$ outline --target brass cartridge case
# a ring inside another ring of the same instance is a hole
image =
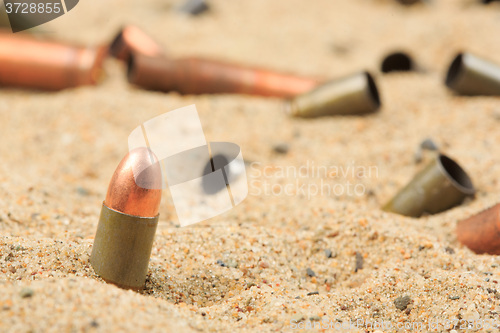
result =
[[[264,96],[289,97],[308,91],[317,85],[318,81],[314,79],[279,73],[263,69],[251,68],[218,61],[196,58],[168,59],[164,57],[151,57],[139,54],[133,54],[130,60],[128,68],[128,78],[129,82],[146,89],[164,91],[176,91],[182,94],[210,94],[235,93]]]
[[[475,191],[472,181],[464,170],[454,161],[450,158],[440,153],[438,156],[414,177],[412,181],[397,193],[394,198],[383,207],[383,210],[411,217],[420,217],[423,213],[434,214],[441,212],[459,204],[468,196],[474,195]]]
[[[402,51],[397,51],[399,52],[394,52],[389,54],[385,56],[381,64],[381,70],[383,73],[396,72],[407,71],[411,71],[415,70],[415,64],[410,55]]]
[[[158,215],[155,217],[141,217],[122,213],[109,208],[103,204],[91,256],[91,262],[95,272],[105,280],[115,284],[123,288],[140,289],[144,286],[145,281],[154,238],[158,222]]]
[[[150,37],[144,32],[137,27],[132,25],[128,25],[121,29],[115,37],[109,47],[109,54],[116,58],[127,62],[132,54],[141,54],[151,56],[160,56],[163,52],[160,46]]]
[[[106,51],[104,47],[77,47],[49,41],[43,41],[27,36],[9,33],[0,33],[0,87],[8,87],[29,88],[47,90],[57,90],[84,85],[96,84],[102,73],[102,64]]]
[[[460,53],[453,60],[448,70],[445,83],[450,88],[459,94],[466,95],[500,95],[500,64],[496,64],[480,58],[468,53]]]
[[[299,117],[313,117],[335,115],[350,115],[371,113],[377,110],[381,104],[377,87],[371,75],[367,72],[362,72],[350,76],[335,80],[330,81],[319,86],[311,91],[296,97],[286,102],[285,109],[288,114]]]
[[[500,254],[500,204],[496,204],[496,205],[466,219],[459,222],[456,229],[458,240],[473,251],[479,254],[485,253],[497,255]]]

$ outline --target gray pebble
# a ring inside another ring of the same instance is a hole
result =
[[[439,149],[437,144],[430,138],[427,138],[423,140],[420,145],[421,148],[427,150],[436,151]]]
[[[449,296],[449,299],[452,300],[457,300],[461,297],[459,296]]]
[[[227,260],[225,264],[227,265],[225,266],[232,268],[236,268],[238,267],[238,263],[234,260],[232,259],[228,259],[230,260]]]
[[[394,303],[396,308],[402,311],[406,309],[411,301],[411,300],[410,296],[406,295],[407,296],[401,296],[395,299]]]
[[[189,14],[194,15],[198,15],[208,10],[210,8],[209,7],[205,0],[187,0],[179,9],[179,11]]]
[[[319,295],[319,291],[313,291],[315,292],[311,292],[307,293],[307,296],[318,295]]]
[[[297,323],[295,322],[300,322],[304,320],[305,318],[306,317],[301,314],[296,314],[291,317],[291,321]]]
[[[282,154],[286,154],[289,152],[290,148],[289,144],[287,143],[279,143],[273,146],[273,150],[275,153]]]
[[[327,258],[331,258],[332,256],[332,251],[329,249],[325,249],[324,251],[325,253],[325,255]]]
[[[356,273],[359,270],[363,268],[364,263],[364,259],[360,252],[356,252],[356,256],[355,271]]]
[[[306,271],[307,275],[310,277],[315,277],[316,275],[316,274],[311,268],[307,268]]]
[[[447,252],[449,254],[453,254],[455,253],[454,249],[448,246],[448,247],[445,248],[445,252]]]
[[[28,287],[24,287],[20,292],[20,296],[23,298],[27,298],[32,297],[34,293],[33,289],[32,289]]]

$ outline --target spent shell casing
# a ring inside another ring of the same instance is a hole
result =
[[[500,204],[496,204],[496,205],[466,219],[459,222],[456,229],[457,239],[463,244],[476,253],[480,254],[484,253],[497,255],[500,254]]]
[[[128,61],[132,53],[133,54],[142,54],[151,56],[155,56],[163,54],[161,47],[149,36],[147,34],[137,27],[132,25],[127,25],[120,30],[111,43],[109,47],[109,53],[111,56],[124,61]]]
[[[478,57],[469,53],[459,53],[454,59],[449,67],[446,77],[446,85],[457,93],[464,95],[500,95],[500,65]]]
[[[140,54],[133,54],[130,59],[128,67],[128,78],[129,82],[142,88],[167,92],[176,91],[182,94],[210,94],[235,93],[263,96],[290,97],[310,90],[319,83],[316,79],[280,73],[264,69],[252,68],[224,62],[206,59],[195,58],[169,59],[165,57],[153,57]]]
[[[28,88],[46,90],[57,90],[84,85],[96,84],[103,73],[102,65],[106,52],[106,47],[79,47],[56,42],[39,40],[26,35],[7,33],[0,33],[0,87]]]
[[[299,117],[313,117],[335,115],[351,115],[371,113],[377,110],[381,104],[378,90],[375,82],[372,76],[367,72],[363,72],[327,82],[304,94],[298,96],[285,102],[285,109],[288,114]]]
[[[385,56],[381,64],[381,68],[380,68],[383,73],[395,72],[406,71],[411,71],[415,70],[415,66],[414,62],[411,57],[408,53],[401,51],[393,52]]]
[[[468,196],[474,195],[475,191],[472,181],[465,171],[452,159],[440,153],[422,170],[413,178],[413,180],[402,189],[383,207],[383,210],[411,217],[420,217],[423,213],[435,214],[446,210],[459,204]]]

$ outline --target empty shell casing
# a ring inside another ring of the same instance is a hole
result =
[[[138,148],[130,152],[122,161],[117,168],[110,183],[105,201],[102,208],[92,250],[90,261],[96,273],[106,281],[113,283],[123,288],[142,289],[146,279],[149,261],[159,216],[158,212],[161,199],[161,169],[156,158],[148,148]],[[139,184],[149,184],[146,188],[138,186],[137,182],[140,177]],[[133,173],[137,170],[141,170],[140,176]]]
[[[380,106],[380,100],[378,90],[372,76],[367,72],[362,72],[347,77],[327,82],[304,94],[298,96],[286,102],[285,108],[286,112],[293,116],[304,117],[312,117],[332,115],[349,115],[370,113],[376,111]]]
[[[262,69],[250,68],[218,61],[195,58],[169,59],[162,57],[151,57],[135,53],[130,59],[128,69],[128,78],[129,82],[146,89],[164,91],[176,91],[182,94],[202,94],[235,93],[264,96],[289,97],[308,91],[317,85],[318,81],[314,79],[279,73]]]
[[[0,86],[9,87],[31,88],[47,90],[57,90],[84,85],[96,84],[102,73],[102,63],[107,50],[103,47],[77,47],[54,42],[38,40],[27,36],[9,33],[0,33]]]
[[[459,222],[456,230],[458,240],[473,251],[479,254],[485,253],[498,255],[500,252],[500,203],[473,216]]]
[[[124,61],[128,61],[132,53],[138,54],[142,54],[150,56],[156,56],[163,53],[160,46],[150,37],[136,26],[128,25],[121,29],[112,42],[109,48],[109,54],[114,57]]]
[[[500,65],[480,58],[468,53],[460,53],[453,60],[448,70],[446,78],[446,85],[457,93],[464,95],[500,95]]]
[[[381,70],[383,73],[396,72],[407,71],[411,71],[415,70],[415,65],[411,57],[408,53],[401,51],[393,52],[385,56],[381,64]]]
[[[412,217],[418,217],[425,213],[434,214],[441,212],[459,204],[463,201],[465,197],[474,195],[475,190],[471,180],[464,170],[454,161],[440,153],[436,158],[414,177],[412,181],[407,185],[388,203],[382,209],[386,211]]]

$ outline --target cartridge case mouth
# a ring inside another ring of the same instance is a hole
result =
[[[412,217],[420,217],[423,213],[434,214],[439,213],[459,204],[468,196],[474,196],[475,190],[472,181],[465,171],[455,161],[443,154],[440,154],[422,170],[383,207],[382,210]]]
[[[458,93],[464,95],[500,95],[500,65],[498,65],[468,53],[459,53],[452,61],[447,72],[445,82],[448,87]]]
[[[446,85],[452,88],[455,82],[458,78],[462,71],[462,67],[464,66],[463,59],[464,55],[463,53],[459,53],[452,61],[452,62],[448,70],[446,77]]]
[[[351,115],[364,114],[376,111],[381,105],[379,93],[375,82],[371,74],[367,72],[362,72],[352,75],[327,82],[306,93],[297,96],[286,101],[284,107],[284,111],[292,116],[303,117],[315,117],[337,115]]]
[[[394,72],[401,71],[411,71],[415,69],[414,64],[410,56],[403,52],[395,52],[386,56],[383,60],[381,66],[381,71],[384,73]]]
[[[450,158],[445,155],[441,154],[437,157],[440,163],[438,164],[442,169],[443,173],[454,186],[460,191],[467,195],[474,195],[476,191],[470,178],[460,165]]]
[[[364,75],[365,73],[368,84],[368,91],[370,95],[375,106],[375,109],[378,109],[381,105],[380,96],[375,82],[372,76],[369,72],[364,72]]]

